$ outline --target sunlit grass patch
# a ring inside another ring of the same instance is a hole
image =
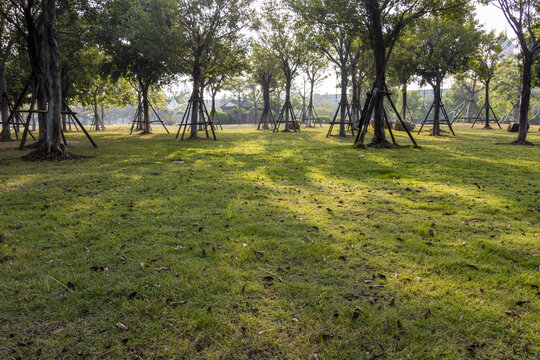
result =
[[[0,143],[0,148],[0,256],[0,358],[77,358],[290,359],[367,359],[440,358],[535,359],[539,352],[540,192],[539,148],[494,145],[512,140],[515,135],[498,130],[487,131],[457,126],[457,137],[416,137],[422,148],[391,151],[352,148],[352,139],[325,138],[325,130],[308,130],[293,134],[260,132],[250,129],[229,129],[218,132],[219,141],[178,142],[161,132],[149,137],[127,136],[124,128],[95,135],[99,148],[94,151],[80,134],[67,134],[74,153],[93,156],[84,160],[37,164],[16,160],[22,154]],[[540,144],[540,133],[533,127],[528,138]],[[398,141],[406,145],[408,139],[400,134]]]

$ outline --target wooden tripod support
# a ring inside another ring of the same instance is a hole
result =
[[[418,147],[417,143],[401,117],[394,103],[391,98],[386,86],[383,90],[378,90],[373,85],[371,92],[367,93],[367,95],[364,106],[362,110],[359,122],[359,130],[355,140],[355,144],[363,144],[364,142],[365,135],[377,101],[384,101],[385,96],[390,104],[392,110],[403,127],[414,146],[414,147]],[[383,114],[394,145],[398,145],[395,140],[388,118],[386,111],[383,106]]]
[[[292,106],[290,101],[286,101],[283,106],[281,110],[277,120],[274,126],[273,132],[278,132],[281,124],[285,124],[285,129],[282,131],[290,131],[291,127],[294,132],[300,131],[300,126],[299,126]]]
[[[341,127],[342,123],[348,127],[345,129],[350,129],[351,133],[353,137],[355,136],[353,123],[352,123],[349,103],[347,102],[344,103],[340,102],[337,109],[335,113],[329,129],[326,136],[327,138],[331,136],[332,136],[332,131],[334,127],[334,125],[339,124]],[[340,114],[342,107],[346,107],[346,115],[345,119],[340,119],[340,122],[336,121],[338,114]]]
[[[440,118],[439,120],[439,124],[444,123],[446,123],[448,126],[454,137],[456,135],[455,134],[452,127],[451,122],[445,108],[443,103],[442,102],[439,98],[439,102],[438,106],[443,117],[442,122]],[[436,105],[434,100],[424,120],[421,125],[420,129],[419,129],[418,133],[419,135],[422,130],[424,126],[425,125],[434,125],[434,119],[427,120],[431,112]]]
[[[217,140],[215,133],[213,122],[211,121],[205,104],[203,99],[194,99],[191,97],[188,103],[187,109],[184,113],[179,126],[175,139],[178,139],[181,130],[183,129],[181,139],[179,140],[183,140],[188,127],[191,126],[201,127],[204,129],[207,138],[211,138],[208,129],[210,128],[212,135],[213,139]],[[194,125],[190,121],[194,106],[194,102],[198,104],[198,112],[197,121]]]

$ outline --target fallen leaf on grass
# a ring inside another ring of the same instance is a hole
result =
[[[98,272],[99,271],[109,271],[109,267],[107,266],[94,266],[90,267],[90,270]]]
[[[119,322],[117,322],[116,325],[119,329],[126,331],[128,330],[128,327],[125,325]]]
[[[186,301],[170,301],[169,300],[168,305],[175,307],[176,306],[180,306],[186,304]]]
[[[516,317],[520,319],[521,319],[520,315],[516,313],[513,311],[505,311],[505,314],[509,316]]]
[[[363,312],[361,308],[360,307],[356,307],[356,308],[352,316],[352,320],[356,320],[362,312],[363,315]]]
[[[424,316],[425,319],[428,319],[432,315],[430,310],[429,307],[426,311],[425,315]]]

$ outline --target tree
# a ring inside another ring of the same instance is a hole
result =
[[[266,48],[276,59],[279,63],[282,71],[285,83],[285,100],[281,111],[285,125],[284,131],[296,130],[297,125],[293,120],[294,114],[291,102],[291,89],[293,81],[305,59],[306,51],[304,37],[305,33],[299,28],[299,24],[289,10],[280,6],[274,2],[267,2],[263,8],[264,16],[264,26],[259,29],[259,35],[261,39],[261,43],[265,44]]]
[[[81,51],[75,56],[78,58],[75,69],[72,65],[65,65],[69,69],[69,76],[64,77],[71,82],[67,84],[62,87],[70,89],[73,98],[79,103],[84,106],[91,106],[93,110],[94,116],[92,128],[98,131],[104,129],[103,109],[112,106],[124,106],[135,102],[133,88],[126,79],[121,77],[116,80],[104,73],[104,67],[107,67],[107,61],[103,52],[96,46],[90,46]]]
[[[271,111],[271,101],[270,97],[272,89],[277,85],[280,68],[273,55],[271,52],[259,43],[253,43],[251,47],[250,62],[250,66],[249,70],[253,81],[261,87],[263,102],[263,107],[259,123],[262,124],[263,129],[268,129],[272,115]]]
[[[46,65],[44,61],[45,47],[46,43],[43,36],[45,25],[43,21],[44,17],[44,10],[46,3],[35,0],[12,0],[9,7],[5,8],[0,8],[0,13],[4,21],[8,22],[17,34],[24,40],[29,60],[29,64],[31,69],[31,79],[27,79],[25,89],[32,85],[33,96],[36,100],[38,110],[45,110],[47,107],[47,102],[49,98],[46,86]],[[47,125],[47,117],[45,112],[38,112],[39,132],[39,136],[36,146],[39,147],[45,142]]]
[[[6,76],[6,62],[7,62],[14,44],[13,35],[12,31],[11,31],[9,22],[5,21],[0,21],[0,112],[2,123],[3,134],[0,141],[9,141],[11,138],[10,130],[7,123],[9,116],[9,103],[8,90]],[[9,13],[11,4],[3,3],[0,5],[2,13]]]
[[[177,15],[174,19],[176,29],[174,41],[177,45],[177,59],[178,71],[183,74],[191,76],[193,83],[192,93],[190,101],[192,101],[190,138],[197,138],[199,118],[200,114],[199,106],[202,106],[202,99],[201,88],[209,74],[218,74],[223,71],[219,69],[220,60],[224,59],[224,49],[231,48],[237,48],[243,38],[241,31],[247,24],[251,10],[250,11],[251,0],[174,0]]]
[[[511,144],[520,145],[527,145],[532,144],[526,140],[529,124],[528,117],[531,95],[532,69],[536,55],[540,52],[540,14],[539,16],[540,5],[537,0],[491,0],[493,4],[501,9],[509,24],[516,36],[521,49],[522,73],[522,79],[521,98],[519,118],[519,129],[517,139]]]
[[[405,121],[407,118],[407,86],[415,74],[416,68],[415,63],[411,60],[416,52],[418,51],[418,44],[415,43],[415,39],[412,31],[405,31],[397,42],[392,56],[389,62],[389,77],[394,80],[394,82],[402,87],[402,110],[401,116]]]
[[[313,49],[308,51],[305,62],[302,66],[302,69],[309,83],[309,98],[307,108],[304,108],[302,115],[304,117],[301,121],[305,121],[307,127],[313,127],[312,121],[315,115],[314,110],[313,98],[316,85],[325,78],[325,71],[328,65],[328,61],[322,57],[320,52]],[[303,96],[303,100],[305,103],[305,96]]]
[[[471,21],[467,22],[450,20],[435,16],[420,20],[413,31],[414,42],[418,47],[426,51],[417,52],[413,60],[416,67],[416,73],[421,77],[422,83],[427,83],[433,88],[434,96],[433,110],[434,115],[432,135],[440,135],[440,123],[441,85],[448,74],[452,74],[464,69],[468,64],[468,59],[478,46],[479,34]]]
[[[157,87],[171,80],[174,73],[175,49],[172,45],[172,26],[170,19],[172,13],[168,0],[113,0],[106,3],[102,16],[103,22],[100,27],[98,34],[107,59],[106,73],[110,74],[114,80],[124,77],[136,82],[141,92],[142,102],[142,134],[150,134],[149,97],[149,92],[152,87]]]
[[[371,55],[364,45],[360,45],[357,39],[349,56],[349,66],[351,78],[352,91],[351,102],[351,121],[355,128],[359,128],[360,114],[362,107],[361,99],[363,98],[363,85],[372,75],[372,59]]]
[[[349,106],[347,88],[348,90],[349,74],[351,67],[351,55],[353,51],[353,44],[358,46],[357,37],[357,29],[350,15],[355,13],[351,11],[349,1],[339,0],[330,1],[320,0],[312,0],[307,2],[303,1],[292,2],[297,13],[304,18],[304,22],[309,25],[309,36],[313,38],[318,47],[336,67],[339,71],[340,77],[341,97],[339,105],[340,113],[340,119],[339,136],[346,136],[346,121]]]
[[[463,5],[468,1],[464,0],[420,0],[416,1],[404,0],[351,0],[358,16],[358,21],[363,27],[367,33],[367,39],[373,53],[375,68],[375,79],[373,85],[373,94],[366,112],[367,119],[374,111],[374,134],[369,146],[388,148],[396,147],[386,140],[384,125],[384,98],[387,90],[386,85],[387,66],[395,44],[404,29],[412,22],[420,17],[433,11],[450,9],[454,12],[467,11]],[[358,143],[363,143],[366,127],[358,136]]]
[[[490,102],[490,84],[502,62],[502,43],[504,39],[503,33],[497,36],[494,31],[487,33],[482,33],[481,36],[480,43],[474,56],[471,61],[471,67],[478,78],[484,85],[485,97],[485,129],[491,129],[490,122],[490,111],[491,107]]]

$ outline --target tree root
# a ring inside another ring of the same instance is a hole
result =
[[[372,142],[366,146],[369,148],[378,149],[401,149],[410,147],[408,146],[399,146],[392,143],[386,140],[382,141],[384,142]]]
[[[64,151],[55,150],[49,151],[44,147],[39,147],[26,155],[22,157],[22,160],[27,161],[38,162],[59,161],[70,160],[74,160],[82,158],[86,158],[87,157],[75,155]]]
[[[516,140],[508,144],[511,145],[520,145],[531,146],[535,146],[535,144],[529,141],[525,140]]]

